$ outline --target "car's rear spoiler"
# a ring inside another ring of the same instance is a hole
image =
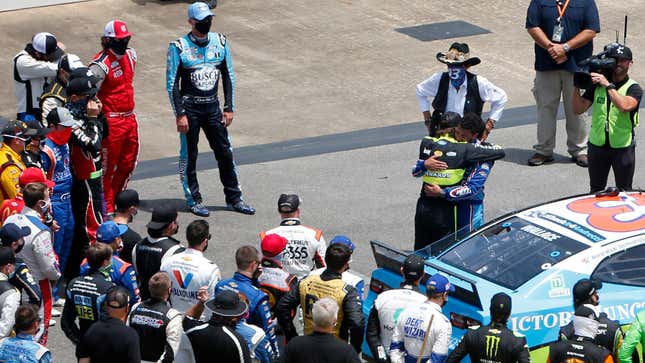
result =
[[[455,291],[449,294],[463,302],[478,308],[483,309],[480,297],[474,280],[470,278],[457,273],[446,270],[444,267],[438,265],[431,260],[425,259],[425,265],[440,272],[448,277],[455,287]],[[397,249],[383,242],[376,240],[370,241],[375,261],[377,266],[400,274],[400,269],[406,257],[415,252],[411,251],[405,251]],[[421,282],[424,287],[428,276],[426,275]]]

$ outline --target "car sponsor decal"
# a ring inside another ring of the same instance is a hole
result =
[[[550,288],[548,292],[549,297],[552,298],[568,297],[571,293],[570,289],[566,287],[564,278],[560,275],[555,275],[557,276],[552,277],[550,281]]]
[[[542,219],[557,224],[574,232],[593,242],[600,242],[605,240],[606,238],[579,224],[570,220],[553,214],[548,212],[538,211],[531,211],[528,216],[530,217]]]
[[[181,270],[172,270],[173,274],[175,278],[179,284],[182,289],[186,289],[189,285],[193,277],[193,273],[186,273],[185,276]]]
[[[645,194],[632,194],[630,195],[620,195],[616,197],[597,197],[593,196],[576,200],[567,204],[567,208],[576,213],[588,215],[587,220],[588,224],[597,229],[609,232],[633,232],[645,229]]]

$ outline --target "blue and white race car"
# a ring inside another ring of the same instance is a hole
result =
[[[456,289],[443,309],[453,325],[451,350],[455,348],[468,327],[490,322],[488,302],[495,293],[504,292],[513,298],[513,310],[508,326],[527,337],[533,362],[545,362],[548,344],[558,339],[559,327],[567,324],[572,317],[573,303],[571,290],[575,282],[582,278],[594,278],[603,282],[600,294],[601,309],[612,319],[623,325],[631,324],[637,312],[645,308],[645,194],[638,191],[611,196],[584,195],[562,199],[536,206],[500,217],[460,240],[448,237],[414,253],[426,256],[426,274],[431,275],[438,272],[447,276]],[[372,273],[369,292],[363,307],[366,319],[378,293],[397,287],[401,284],[400,266],[408,253],[377,241],[371,243],[378,268]],[[367,359],[371,357],[369,348],[365,342],[363,351]]]

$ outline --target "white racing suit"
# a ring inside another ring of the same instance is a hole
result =
[[[449,319],[442,314],[441,307],[433,302],[428,301],[420,305],[404,310],[399,316],[392,337],[390,348],[390,358],[392,363],[416,363],[419,356],[422,358],[422,362],[437,363],[443,363],[447,358],[451,336],[452,328]],[[426,335],[429,334],[424,351],[420,352]],[[432,316],[434,316],[429,331],[428,328]]]

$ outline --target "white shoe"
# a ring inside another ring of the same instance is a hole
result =
[[[65,298],[59,298],[54,301],[53,306],[58,307],[64,307],[65,302]]]
[[[51,313],[51,317],[60,317],[62,314],[60,310],[54,309],[52,307]],[[51,320],[50,321],[51,323]],[[50,325],[51,327],[51,324]]]
[[[55,320],[51,319],[50,319],[49,323],[49,327],[52,327],[56,325],[57,324]]]

